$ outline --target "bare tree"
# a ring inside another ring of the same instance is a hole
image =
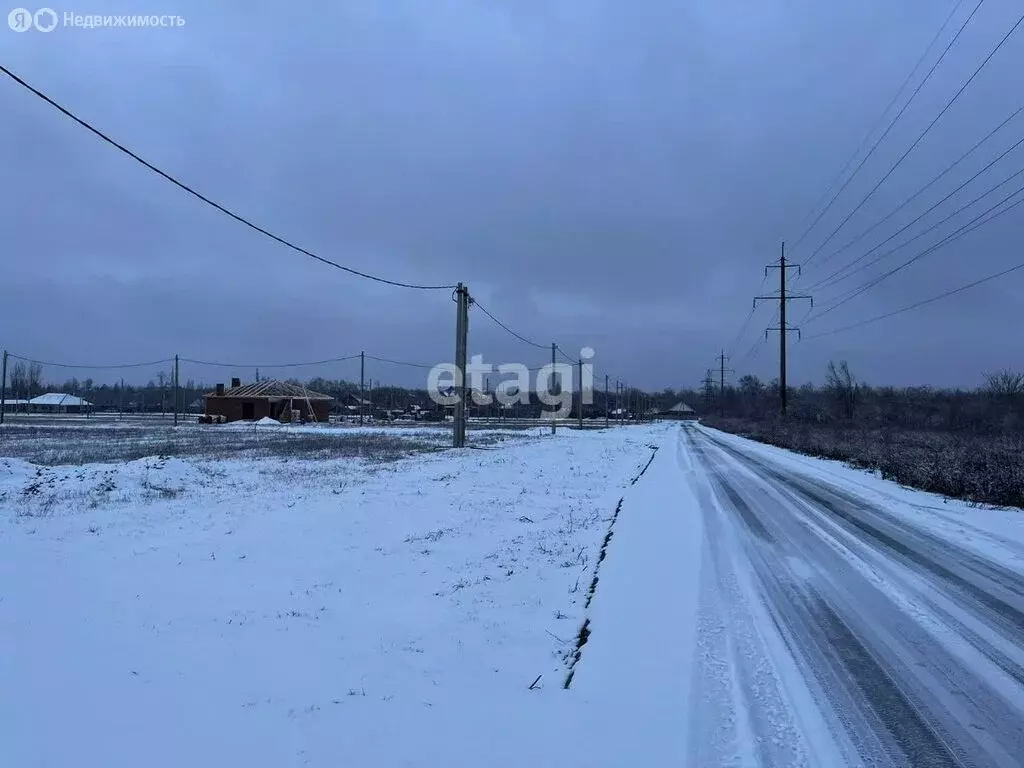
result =
[[[859,386],[849,370],[847,362],[843,360],[838,367],[831,360],[828,365],[826,380],[826,387],[834,396],[840,407],[842,415],[845,419],[850,420],[854,419],[857,398],[859,391]]]
[[[21,361],[17,361],[12,367],[10,375],[10,384],[12,393],[15,399],[27,399],[28,385],[28,372],[26,364]]]
[[[993,395],[1010,397],[1024,394],[1024,373],[1016,372],[1009,369],[1005,369],[998,372],[985,374],[986,386],[988,392]]]
[[[29,398],[42,394],[42,373],[43,369],[41,364],[33,362],[29,364],[27,371],[26,382],[26,396]]]

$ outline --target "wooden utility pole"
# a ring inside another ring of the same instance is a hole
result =
[[[363,426],[364,420],[365,384],[365,351],[360,351],[360,374],[359,419],[359,424]]]
[[[765,267],[765,277],[769,268],[777,268],[780,272],[780,290],[778,296],[758,296],[754,298],[754,307],[758,300],[779,300],[779,311],[780,323],[778,327],[765,329],[765,336],[767,340],[769,331],[778,331],[780,335],[780,368],[779,381],[781,414],[785,417],[787,410],[787,396],[788,392],[787,381],[787,333],[791,331],[797,332],[800,339],[800,329],[795,327],[788,327],[786,320],[787,301],[797,299],[809,299],[813,308],[813,297],[809,295],[786,295],[786,270],[790,268],[797,268],[797,275],[801,274],[800,265],[788,264],[785,258],[785,244],[783,241],[779,262],[775,264],[770,264]]]
[[[581,357],[578,360],[579,396],[578,409],[578,426],[581,431],[583,428],[583,362]]]
[[[453,446],[457,448],[465,447],[466,437],[466,373],[468,330],[468,316],[469,296],[468,289],[460,281],[456,289],[457,318],[456,329],[456,366],[458,373],[458,378],[456,390],[457,400],[455,404],[453,439]]]
[[[4,350],[2,358],[2,373],[0,373],[0,424],[4,424],[4,416],[6,408],[6,388],[7,374],[8,352]]]
[[[606,373],[605,378],[605,423],[605,428],[609,428],[609,377]]]
[[[552,356],[552,373],[548,380],[549,388],[549,394],[551,394],[551,389],[554,385],[553,381],[555,376],[556,364],[556,355],[557,347],[556,343],[552,343],[551,358]],[[551,426],[551,434],[556,435],[556,413],[552,411]]]
[[[174,408],[174,426],[177,426],[178,422],[179,404],[179,357],[176,353],[175,358],[174,377],[173,386]]]

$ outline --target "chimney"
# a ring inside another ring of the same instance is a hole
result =
[[[224,384],[219,382],[216,386],[216,395],[219,396],[223,396],[224,392]]]
[[[232,388],[236,388],[241,386],[241,383],[239,378],[232,378],[231,381],[231,386]]]

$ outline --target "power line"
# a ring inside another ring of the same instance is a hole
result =
[[[560,346],[556,345],[556,351],[568,362],[575,365],[578,361],[574,359],[565,352],[563,350]]]
[[[179,358],[180,362],[185,362],[193,364],[214,367],[237,368],[264,368],[268,369],[283,368],[288,368],[320,365],[358,359],[360,355],[356,354],[343,357],[323,360],[282,364],[277,364],[243,365],[239,364],[210,361],[204,361],[187,358]]]
[[[1004,179],[967,203],[962,205],[947,216],[906,241],[844,275],[842,274],[900,234],[915,224],[954,195],[987,170],[999,160],[1018,146],[1024,143],[1024,136],[1017,143],[951,192],[903,227],[859,257],[812,286],[810,290],[827,287],[838,283],[869,267],[947,222],[965,209],[970,207],[1024,172],[1024,167]]]
[[[827,263],[833,258],[861,240],[861,239],[880,226],[930,188],[974,152],[1024,110],[1023,104],[992,130],[941,172],[881,219],[819,262],[822,266]]]
[[[514,331],[498,319],[490,312],[477,300],[473,298],[472,305],[478,308],[497,325],[511,335],[521,341],[531,346],[542,349],[549,349],[549,345],[536,343]]]
[[[755,358],[767,341],[767,330],[764,335],[758,335],[751,346],[737,362],[738,365],[749,359],[751,361]],[[780,317],[779,309],[776,309],[768,325],[772,325],[778,321]]]
[[[1024,268],[1024,262],[999,272],[910,305],[846,326],[810,335],[804,338],[809,340],[842,332],[860,327],[906,312],[959,293],[999,278]]]
[[[525,343],[536,348],[548,350],[551,348],[551,344],[540,344],[525,337],[510,328],[496,317],[475,299],[472,299],[472,305],[477,307],[489,318],[497,325],[512,336]],[[556,344],[555,347],[557,352],[568,362],[575,365],[578,361],[567,354],[561,347]]]
[[[979,223],[980,219],[1012,198],[1024,191],[1024,186],[1022,186],[976,217],[969,222],[898,266],[862,285],[838,301],[832,304],[810,318],[807,322],[812,322],[858,296],[919,259],[1003,215],[1022,203],[1024,199],[1018,201]]]
[[[146,160],[131,150],[119,143],[42,92],[34,87],[5,67],[0,64],[0,70],[17,83],[99,138],[189,194],[251,229],[295,251],[322,263],[366,279],[385,284],[399,287],[424,290],[453,289],[455,285],[421,285],[386,279],[345,266],[320,256],[293,243],[263,228],[202,194]]]
[[[43,366],[73,369],[96,370],[108,370],[125,369],[147,367],[173,362],[175,358],[167,358],[159,360],[146,362],[106,365],[85,365],[60,363],[43,361],[22,356],[12,353],[8,353],[8,357]]]
[[[767,340],[764,336],[757,336],[751,346],[744,355],[740,357],[736,364],[740,365],[749,359],[752,360],[755,355],[755,350],[759,351],[762,345],[766,344]]]
[[[740,342],[752,319],[756,311],[756,301],[742,322],[740,329],[735,338],[729,347],[729,354],[732,355]],[[767,281],[768,273],[766,268],[760,287],[759,285],[758,293],[762,289]]]
[[[1023,14],[982,62],[909,147],[874,186],[808,258],[805,263],[809,263],[827,244],[902,163],[905,158],[913,151],[933,127],[957,100],[1020,25],[1024,20]]]
[[[372,360],[380,362],[404,366],[426,369],[430,369],[436,366],[432,365],[406,361],[401,361],[378,357],[370,355],[365,355],[366,359]],[[359,357],[357,354],[355,357]]]
[[[798,247],[830,208],[865,164],[898,121],[957,40],[959,36],[981,6],[984,0],[979,0],[977,5],[945,48],[919,85],[860,162],[853,172],[836,192],[814,220],[794,243],[794,248]],[[846,170],[858,155],[911,80],[963,2],[958,1],[893,98],[883,111],[858,148],[850,158],[828,189],[834,186],[842,177]]]

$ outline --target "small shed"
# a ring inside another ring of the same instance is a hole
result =
[[[693,408],[681,401],[659,414],[662,418],[673,419],[696,419],[696,413]]]
[[[215,390],[204,395],[204,413],[206,417],[220,417],[227,422],[244,420],[253,421],[267,417],[283,422],[293,421],[293,412],[297,412],[298,421],[328,422],[332,396],[309,390],[300,385],[276,380],[264,380],[243,386],[239,379],[233,379],[231,388],[225,388],[223,384],[218,384]]]
[[[54,413],[82,413],[91,408],[92,403],[80,397],[64,393],[46,393],[28,401],[29,407],[34,411]]]

